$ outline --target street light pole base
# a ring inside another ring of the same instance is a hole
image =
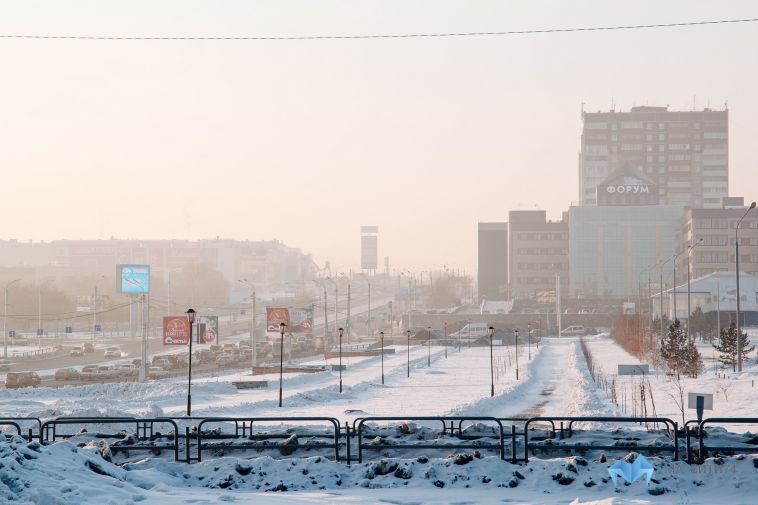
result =
[[[191,396],[192,395],[188,394],[187,399],[187,415],[188,417],[191,416]]]
[[[492,385],[491,388],[491,397],[494,397],[494,385]]]

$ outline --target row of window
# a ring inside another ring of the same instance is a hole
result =
[[[551,270],[556,271],[563,270],[567,270],[567,264],[561,263],[556,263],[550,262],[542,263],[531,262],[527,263],[517,263],[517,270],[522,270],[533,271],[537,270],[544,271]]]
[[[666,123],[645,123],[638,121],[623,121],[620,123],[610,123],[611,130],[615,131],[619,129],[643,129],[643,127],[648,131],[653,129],[664,130],[667,128],[674,129],[687,129],[692,128],[699,131],[703,125],[699,122],[692,123],[684,121],[673,121]],[[586,121],[584,124],[584,130],[607,130],[609,127],[609,123],[605,122],[596,122]],[[719,130],[724,127],[725,123],[715,122],[705,122],[706,128]],[[727,132],[710,132],[712,133],[725,133]]]
[[[726,218],[709,218],[706,217],[702,218],[694,218],[694,229],[725,229],[729,228],[734,229],[736,228],[737,219],[730,220]],[[741,224],[741,228],[750,228],[754,229],[758,228],[758,220],[754,219],[744,219]]]
[[[516,252],[520,255],[567,255],[569,251],[565,248],[519,248]]]
[[[517,233],[517,240],[568,240],[568,233],[554,232],[530,233],[531,232],[521,232]]]

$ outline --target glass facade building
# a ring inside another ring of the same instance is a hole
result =
[[[677,249],[685,208],[680,206],[643,206],[571,207],[569,212],[570,296],[585,298],[635,298],[641,293],[645,299],[647,293],[648,271],[655,264],[672,256]],[[653,268],[650,275],[656,286],[660,283],[660,270]],[[664,274],[664,283],[671,283],[672,270],[669,263]]]

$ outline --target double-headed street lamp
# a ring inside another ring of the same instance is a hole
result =
[[[742,346],[740,318],[740,291],[739,252],[739,239],[738,234],[741,222],[752,209],[756,207],[756,202],[752,202],[738,222],[735,228],[735,262],[736,284],[736,298],[737,296],[736,313],[737,346],[736,350],[737,356],[738,371],[742,372]]]
[[[519,331],[518,329],[514,329],[515,340],[516,370],[516,379],[518,382],[519,378],[519,374],[518,355],[518,345]]]
[[[339,340],[339,391],[341,394],[343,390],[342,377],[342,341],[344,330],[341,326],[338,330]]]
[[[192,347],[193,339],[192,330],[195,320],[196,311],[190,307],[186,312],[186,316],[189,327],[189,349],[188,372],[188,383],[187,406],[187,417],[191,416],[191,389],[192,367]]]
[[[490,358],[491,380],[491,397],[494,397],[494,370],[493,347],[493,343],[494,327],[489,326],[488,330],[488,334],[490,342]]]
[[[411,331],[409,328],[406,332],[407,340],[407,377],[410,377],[410,343]]]
[[[285,331],[287,325],[283,321],[280,325],[280,369],[279,392],[279,402],[278,406],[282,408],[282,395],[283,373],[283,343]]]
[[[690,336],[691,308],[691,253],[694,248],[703,243],[703,239],[701,236],[696,243],[692,244],[688,247],[687,262],[687,336],[689,341]]]
[[[384,332],[380,330],[381,348],[381,382],[383,386],[385,382],[384,373]]]
[[[8,354],[8,339],[7,320],[8,298],[8,291],[10,286],[15,283],[22,280],[19,278],[8,282],[5,286],[4,293],[4,323],[3,327],[4,339],[4,358],[7,358]]]

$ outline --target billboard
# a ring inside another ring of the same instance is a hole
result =
[[[189,342],[190,326],[186,316],[167,316],[163,318],[163,345],[187,345]]]
[[[197,327],[197,335],[196,342],[202,344],[218,344],[219,332],[219,321],[218,316],[198,316],[196,321]]]
[[[311,308],[304,309],[300,308],[288,308],[289,313],[290,323],[289,332],[294,333],[311,333],[313,328],[313,309]]]
[[[119,284],[118,288],[121,293],[126,294],[144,294],[149,293],[150,265],[121,264],[117,266],[117,277]]]
[[[280,332],[280,323],[284,323],[289,329],[290,325],[290,321],[289,310],[286,308],[275,308],[267,307],[266,310],[267,332]]]

